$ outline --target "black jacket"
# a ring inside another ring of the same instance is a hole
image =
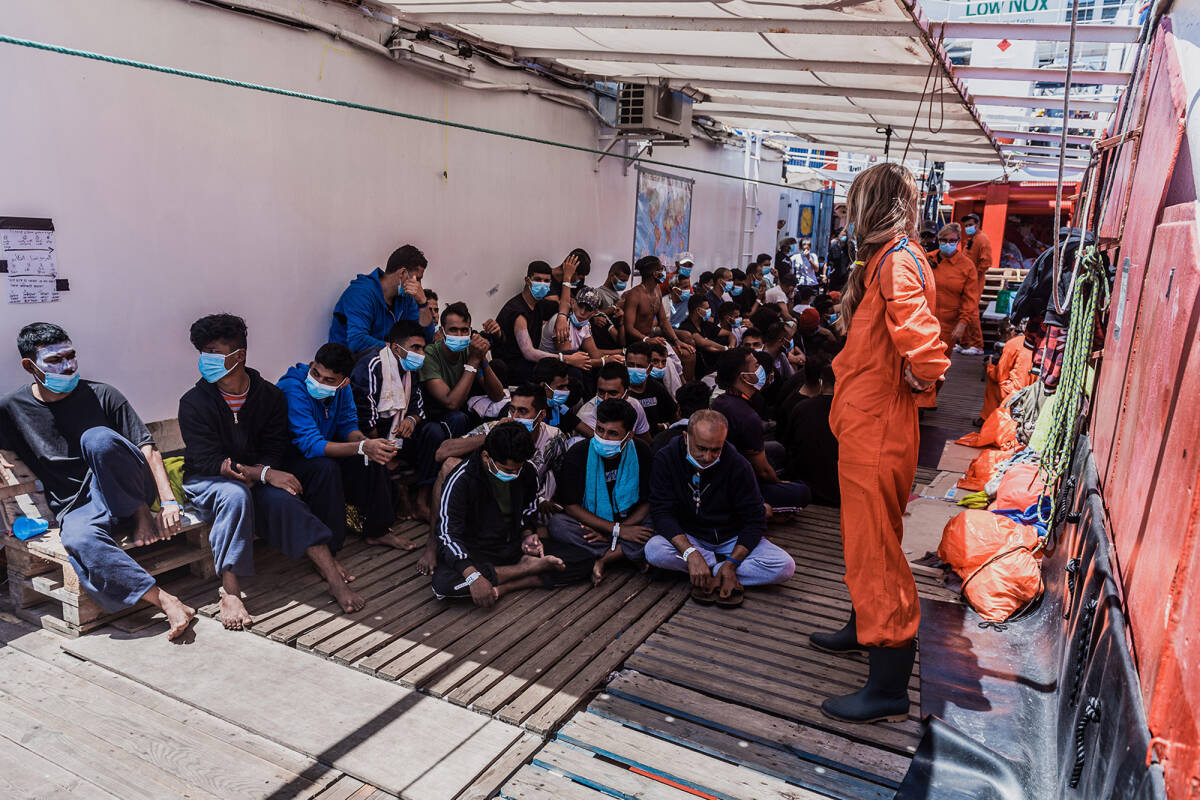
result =
[[[1013,298],[1008,318],[1015,322],[1044,315],[1045,324],[1066,327],[1069,323],[1069,308],[1065,307],[1061,315],[1055,311],[1052,301],[1053,275],[1053,248],[1049,248],[1039,255]],[[1059,241],[1062,248],[1058,296],[1060,302],[1067,301],[1071,289],[1073,269],[1082,234],[1082,242],[1085,247],[1096,243],[1095,233],[1077,228],[1062,227],[1059,232]],[[1109,268],[1107,256],[1103,256],[1104,266],[1107,272]]]
[[[202,379],[180,399],[178,417],[180,429],[186,449],[184,465],[184,477],[219,476],[222,462],[227,458],[238,464],[278,467],[284,462],[290,440],[286,399],[282,391],[275,385],[263,379],[257,371],[247,368],[250,384],[246,400],[239,413],[235,416],[221,395],[217,386]]]
[[[727,441],[718,462],[699,473],[699,508],[693,488],[693,476],[698,472],[686,459],[686,437],[681,435],[665,445],[654,457],[650,489],[650,513],[655,532],[669,540],[684,533],[714,546],[736,538],[738,543],[752,551],[764,536],[766,528],[765,511],[757,481],[750,463]]]
[[[517,478],[502,485],[510,490],[515,517],[511,524],[507,524],[490,486],[494,481],[483,462],[481,453],[476,452],[456,468],[445,481],[440,500],[438,531],[440,561],[460,572],[468,566],[478,566],[475,560],[477,553],[491,554],[504,551],[525,534],[536,530],[538,515],[538,482],[536,469],[526,462]],[[482,564],[492,560],[485,555],[479,558]]]

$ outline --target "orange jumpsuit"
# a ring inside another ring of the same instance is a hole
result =
[[[985,421],[1008,396],[1033,383],[1036,378],[1031,372],[1032,366],[1032,351],[1025,347],[1025,335],[1017,334],[1005,343],[998,364],[988,364],[984,406],[980,416]]]
[[[979,293],[975,266],[961,248],[952,257],[946,258],[937,251],[928,257],[933,266],[936,283],[936,315],[941,327],[941,338],[948,357],[953,351],[952,331],[960,321],[966,323],[968,329],[979,326]],[[967,337],[964,331],[964,342]]]
[[[977,305],[985,284],[987,271],[993,266],[992,248],[989,236],[978,229],[975,234],[966,238],[964,247],[966,254],[975,265],[977,277]],[[973,322],[968,325],[968,330],[962,343],[964,347],[975,347],[982,348],[984,343],[978,313]]]
[[[842,495],[841,526],[846,567],[846,581],[857,616],[857,640],[865,646],[904,647],[916,636],[919,622],[919,603],[914,579],[902,548],[903,516],[915,474],[919,440],[917,398],[902,377],[906,362],[919,380],[935,381],[943,377],[950,363],[939,335],[941,330],[933,309],[936,299],[935,276],[918,247],[898,238],[883,248],[867,263],[865,293],[854,313],[845,346],[833,363],[837,383],[829,422],[839,442],[839,482]]]

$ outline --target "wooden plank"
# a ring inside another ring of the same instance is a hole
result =
[[[817,794],[739,766],[672,744],[590,713],[576,715],[565,725],[557,738],[615,760],[723,800],[804,800],[820,798]]]
[[[485,800],[494,796],[499,788],[543,746],[543,739],[537,735],[525,732],[481,774],[454,799],[457,800]]]
[[[628,767],[620,766],[599,758],[591,751],[569,746],[561,742],[551,741],[533,758],[534,765],[568,777],[577,782],[616,797],[635,797],[641,800],[694,800],[695,795],[632,771]]]
[[[896,787],[908,770],[909,757],[865,744],[748,706],[732,703],[679,685],[630,670],[624,670],[606,688],[604,694],[628,700],[669,715],[672,721],[689,720],[724,732],[732,736],[783,750],[794,756],[819,765],[839,769],[867,780]]]
[[[606,800],[609,796],[579,784],[562,775],[556,774],[535,766],[525,766],[504,785],[500,796],[506,800]]]
[[[224,632],[214,620],[198,619],[195,634],[204,646],[176,646],[161,637],[89,637],[66,644],[64,649],[175,698],[326,763],[386,791],[418,800],[441,800],[454,796],[490,765],[521,734],[518,728],[496,723],[474,713],[289,648],[279,647],[262,638]],[[437,787],[420,779],[447,758],[456,766],[454,772],[442,771]],[[296,700],[320,691],[324,713],[315,714],[311,703]],[[237,664],[237,681],[224,671],[213,669],[214,664]]]
[[[0,735],[0,764],[4,765],[0,772],[0,796],[25,800],[57,800],[67,796],[75,800],[124,800],[34,752]]]
[[[348,800],[353,795],[364,788],[363,782],[346,775],[342,775],[322,792],[315,796],[314,800]]]
[[[746,740],[692,721],[665,714],[635,702],[608,694],[602,694],[589,705],[589,712],[689,749],[732,762],[826,796],[848,800],[892,800],[898,784],[886,786],[868,781],[841,771],[839,765],[821,764],[805,761],[786,751],[760,742]],[[736,705],[726,709],[737,717],[746,710]]]
[[[354,664],[359,669],[373,674],[396,658],[419,644],[425,636],[454,623],[471,612],[475,608],[469,601],[449,602],[436,599],[431,595],[425,604],[380,630],[385,640],[390,640],[388,644]],[[399,636],[392,636],[390,632],[398,628],[405,631]],[[366,637],[359,642],[370,640],[374,637]]]
[[[597,604],[589,604],[600,593],[588,593],[580,603],[539,626],[536,630],[447,696],[449,700],[491,714],[529,683],[537,678],[552,664],[586,636],[602,625],[625,604],[651,584],[645,575],[636,575]]]
[[[536,668],[536,678],[495,713],[502,719],[516,723],[522,721],[573,677],[585,665],[597,658],[604,648],[658,601],[667,590],[662,584],[651,584],[634,595],[598,627],[593,630],[583,630],[584,626],[575,626],[579,629],[566,639],[576,642],[563,656],[542,662],[546,666]],[[496,697],[494,688],[480,700]]]
[[[300,649],[312,651],[331,658],[346,646],[367,635],[380,630],[397,619],[431,600],[433,596],[427,580],[416,577],[400,584],[387,593],[379,597],[375,603],[361,611],[335,618],[305,633],[293,643]],[[338,657],[339,662],[353,660]]]
[[[600,653],[599,657],[592,659],[583,669],[525,721],[526,727],[541,733],[549,733],[595,689],[599,687],[605,679],[655,628],[676,611],[691,590],[688,584],[678,584],[670,589],[661,599],[658,605],[626,629]],[[508,713],[516,713],[530,693],[528,689],[500,714],[501,719]]]

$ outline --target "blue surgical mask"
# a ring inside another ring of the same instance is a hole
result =
[[[490,474],[501,482],[509,482],[519,477],[519,473],[515,474],[508,473],[499,469],[493,460],[489,469]]]
[[[447,335],[444,339],[446,348],[452,352],[461,352],[467,349],[470,343],[471,336],[453,336]]]
[[[843,243],[847,242],[849,238],[845,235],[843,235],[839,237],[839,241]]]
[[[526,429],[532,433],[536,424],[539,421],[536,419],[514,418],[515,421],[523,425]]]
[[[594,434],[591,441],[591,447],[600,457],[605,458],[613,457],[620,453],[624,445],[624,440],[614,441],[601,438],[598,434]]]
[[[766,372],[764,367],[760,364],[754,373],[755,377],[755,381],[753,383],[754,388],[760,390],[766,385]]]
[[[67,394],[73,391],[76,387],[80,379],[78,369],[68,374],[52,373],[43,371],[43,377],[39,382],[47,389],[53,392],[61,394]]]
[[[338,388],[326,385],[320,382],[309,372],[306,378],[306,387],[309,394],[313,399],[322,401],[330,399],[336,395]]]
[[[759,280],[753,280],[751,284],[752,288],[754,289],[758,289],[761,285],[761,281]]]
[[[588,321],[582,321],[578,319],[574,312],[571,312],[569,316],[570,321],[572,325],[576,328],[582,328]]]
[[[680,292],[680,301],[687,301],[692,295],[691,289],[685,289]]]
[[[768,276],[772,273],[773,267],[769,265],[762,267],[762,272],[764,276]]]
[[[661,379],[665,377],[666,372],[665,368],[659,367],[652,367],[649,371],[649,377],[656,379]]]
[[[692,267],[688,266],[680,266],[678,270],[678,274],[683,277],[689,277],[692,272]]]
[[[550,283],[546,282],[531,282],[530,289],[531,294],[536,300],[540,300],[546,297],[550,291]]]
[[[764,275],[764,279],[768,287],[773,287],[775,284],[774,278],[769,274]]]
[[[725,292],[729,292],[733,290],[734,286],[732,281],[724,281],[722,285]]]
[[[949,257],[954,255],[958,247],[957,243],[951,243],[941,242],[939,245],[939,249],[942,255]]]
[[[702,320],[709,320],[712,314],[711,309],[705,309],[702,315]]]
[[[795,246],[794,244],[789,246],[788,251],[787,251],[789,255],[795,253],[797,249],[796,244]]]
[[[198,369],[204,380],[210,383],[216,383],[232,371],[232,367],[225,367],[227,355],[212,353],[200,353],[198,361]]]
[[[687,461],[698,470],[702,471],[710,468],[720,461],[720,455],[711,463],[707,465],[701,465],[692,455],[690,451],[690,443],[685,434],[685,441],[684,443]]]
[[[742,285],[739,284],[734,286],[729,290],[732,296],[737,296],[741,294],[744,288]]]
[[[614,287],[617,291],[622,292],[626,290],[628,285],[628,281],[623,280],[615,282]]]
[[[978,228],[974,225],[965,226],[964,231],[967,235],[974,235]]]
[[[737,329],[742,327],[744,323],[743,319],[739,317],[735,320],[733,322],[731,326],[732,329]]]
[[[637,368],[629,367],[628,370],[631,385],[640,385],[644,384],[647,378],[648,372],[647,368]]]
[[[569,389],[556,389],[552,391],[552,396],[550,400],[551,404],[559,408],[565,408],[570,394]]]
[[[415,371],[420,369],[425,361],[425,357],[423,353],[417,353],[410,351],[406,351],[404,357],[400,362],[402,368],[407,371]]]
[[[831,314],[828,319],[828,322],[831,324],[837,321],[839,314]]]

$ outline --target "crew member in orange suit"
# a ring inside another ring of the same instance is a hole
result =
[[[988,363],[984,405],[981,414],[981,421],[986,420],[1004,400],[1014,393],[1033,383],[1036,378],[1032,373],[1032,351],[1026,347],[1023,333],[1013,332],[1010,338],[1006,341],[997,364]]]
[[[993,265],[993,257],[990,239],[980,228],[981,220],[977,214],[972,213],[964,216],[961,220],[965,237],[963,244],[963,249],[974,264],[977,277],[977,303],[982,294],[987,272]],[[968,326],[966,336],[961,345],[964,351],[970,354],[981,354],[984,342],[978,313]]]
[[[929,391],[949,367],[934,310],[936,290],[933,272],[915,240],[918,206],[917,182],[909,171],[896,163],[882,163],[860,172],[848,192],[848,212],[862,265],[855,267],[843,296],[838,324],[848,339],[833,364],[836,389],[829,421],[839,444],[839,482],[843,500],[841,525],[848,586],[853,608],[848,624],[836,633],[813,632],[809,641],[819,649],[840,653],[868,651],[870,675],[864,688],[850,695],[828,698],[821,709],[833,719],[858,723],[903,720],[909,713],[908,683],[914,662],[920,608],[914,578],[901,546],[904,512],[915,475],[918,447],[917,395]]]
[[[948,223],[936,234],[937,249],[929,254],[930,262],[933,267],[936,285],[936,315],[941,327],[941,339],[949,358],[955,344],[963,340],[969,327],[979,325],[979,293],[975,266],[961,246],[961,227],[956,223]]]

